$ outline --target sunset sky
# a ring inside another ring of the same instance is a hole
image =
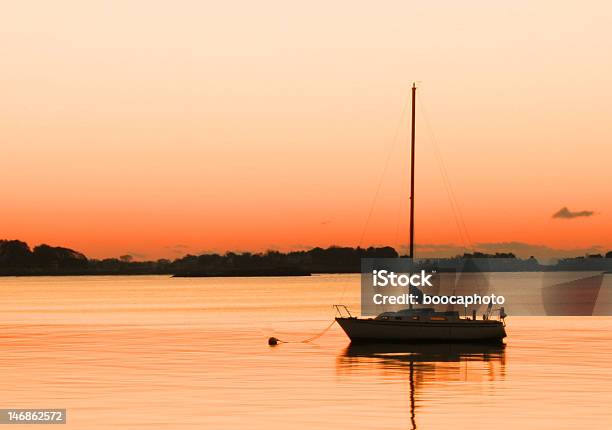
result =
[[[206,251],[288,249],[333,245],[406,245],[408,234],[409,93],[412,80],[418,80],[416,240],[422,252],[442,252],[477,243],[480,249],[554,252],[550,248],[582,253],[590,249],[612,250],[612,6],[607,2],[511,1],[365,2],[207,1],[77,1],[6,1],[0,16],[0,238],[72,247],[94,258],[130,253],[140,259],[171,257]],[[436,143],[464,220],[455,219],[435,152]],[[591,216],[552,218],[564,206],[572,212],[593,211]]]

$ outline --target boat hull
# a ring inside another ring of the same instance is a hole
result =
[[[492,342],[501,341],[506,335],[503,323],[499,321],[482,321],[466,320],[442,322],[421,322],[384,320],[353,318],[339,318],[335,319],[352,342],[435,342],[439,341],[448,342]]]

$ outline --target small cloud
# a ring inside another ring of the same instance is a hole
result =
[[[580,217],[589,217],[595,214],[593,213],[595,212],[586,210],[574,212],[570,211],[567,207],[563,207],[552,216],[554,218],[568,219],[572,219]]]

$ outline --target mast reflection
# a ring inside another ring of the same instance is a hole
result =
[[[429,384],[440,380],[451,381],[479,381],[485,383],[505,378],[505,343],[485,344],[455,343],[415,344],[368,344],[351,344],[337,357],[336,370],[339,375],[379,372],[386,376],[408,376],[411,429],[417,429],[418,392]]]

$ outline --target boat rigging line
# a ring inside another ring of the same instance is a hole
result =
[[[420,109],[428,132],[430,136],[430,140],[447,195],[449,200],[455,223],[457,227],[460,239],[464,246],[473,251],[474,249],[460,206],[457,199],[441,152],[428,114],[423,101],[423,92],[422,90],[419,99]]]

